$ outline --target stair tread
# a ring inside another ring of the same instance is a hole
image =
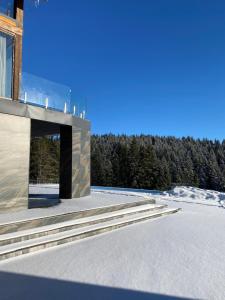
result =
[[[141,212],[137,215],[128,216],[124,216],[123,220],[115,220],[107,221],[103,223],[87,226],[79,228],[73,229],[69,231],[57,233],[53,235],[50,235],[33,239],[20,242],[3,246],[1,246],[0,253],[0,255],[14,251],[22,249],[29,247],[37,246],[43,243],[48,242],[53,242],[62,239],[77,235],[91,231],[103,228],[114,225],[122,224],[128,222],[128,221],[139,220],[143,219],[147,217],[161,215],[178,211],[179,210],[174,208],[170,209],[166,208],[164,209],[160,209],[148,212]]]
[[[0,227],[2,226],[13,225],[17,224],[30,222],[44,219],[53,218],[76,214],[79,213],[83,213],[88,212],[94,210],[98,210],[114,208],[118,208],[118,210],[119,210],[121,206],[125,206],[126,208],[140,206],[148,204],[155,205],[155,200],[151,199],[144,199],[146,200],[142,200],[133,202],[124,202],[115,204],[111,204],[107,206],[98,206],[91,208],[81,209],[64,212],[52,214],[47,214],[42,216],[18,219],[13,221],[0,221]]]
[[[152,210],[164,208],[167,206],[165,205],[147,204],[139,206],[128,208],[121,209],[116,211],[98,214],[93,216],[87,217],[75,218],[77,219],[57,223],[49,225],[27,229],[19,231],[0,235],[0,242],[5,240],[7,239],[19,237],[31,234],[39,233],[44,232],[48,230],[53,230],[58,228],[62,228],[68,226],[85,223],[88,222],[96,220],[100,220],[111,216],[118,216],[134,212],[140,212],[147,209]]]

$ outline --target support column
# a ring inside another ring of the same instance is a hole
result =
[[[79,198],[80,196],[80,165],[81,147],[81,132],[80,128],[77,128],[73,126],[72,129],[72,198]]]
[[[60,135],[61,142],[60,151],[60,198],[63,199],[77,198],[89,195],[90,193],[90,130],[81,128],[74,126],[60,126]]]
[[[28,198],[29,176],[30,139],[30,119],[28,118],[5,114],[0,113],[0,212],[11,211],[21,209],[28,208]]]
[[[82,129],[81,132],[81,145],[80,164],[80,197],[86,196],[90,194],[90,130],[84,129]]]
[[[15,44],[14,61],[14,65],[13,88],[13,100],[19,100],[20,87],[21,75],[22,57],[22,36],[18,35],[15,35]]]
[[[13,96],[13,100],[19,100],[20,86],[21,77],[22,63],[22,44],[23,24],[23,11],[24,1],[22,0],[16,0],[15,3],[15,12],[17,27],[21,30],[21,34],[15,34],[15,42],[14,61],[14,71]]]

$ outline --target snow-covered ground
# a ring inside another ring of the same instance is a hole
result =
[[[118,300],[135,299],[176,299],[176,297],[206,299],[225,299],[225,211],[218,202],[223,199],[224,194],[215,192],[183,187],[179,187],[171,191],[161,193],[146,191],[128,191],[120,189],[103,189],[95,188],[93,193],[104,195],[106,199],[114,194],[115,198],[121,193],[131,198],[133,193],[143,197],[156,197],[158,204],[165,203],[172,207],[181,207],[182,211],[176,214],[126,227],[110,233],[106,233],[92,238],[10,260],[0,263],[0,299],[55,299],[90,299],[103,300],[114,299]]]
[[[103,193],[114,193],[125,195],[141,195],[144,197],[149,197],[153,198],[157,200],[162,200],[182,202],[199,204],[219,206],[224,206],[225,202],[225,193],[210,190],[206,190],[198,188],[193,187],[179,186],[167,191],[139,190],[133,189],[117,188],[103,187],[105,188],[99,187],[93,187],[93,191]]]

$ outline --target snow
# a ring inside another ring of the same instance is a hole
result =
[[[105,199],[114,195],[116,199],[120,193],[131,199],[135,193],[141,197],[157,197],[157,204],[167,204],[171,207],[181,207],[182,211],[176,214],[144,222],[91,238],[6,261],[0,263],[0,299],[55,299],[97,299],[121,299],[176,299],[174,297],[206,299],[225,299],[225,262],[224,258],[225,240],[225,210],[219,206],[224,194],[212,191],[208,191],[187,187],[178,187],[166,192],[137,191],[95,188],[96,194],[104,195]]]
[[[221,206],[225,206],[225,193],[220,192],[211,190],[206,190],[194,187],[179,186],[167,191],[143,190],[132,189],[118,188],[111,188],[93,187],[93,191],[101,193],[111,193],[125,195],[130,195],[137,196],[137,195],[148,198],[148,197],[152,198],[156,200],[162,200],[181,202],[192,203],[204,205]]]
[[[69,213],[79,211],[114,205],[139,201],[143,199],[142,195],[136,195],[128,196],[124,194],[115,196],[115,194],[108,194],[107,196],[103,193],[92,192],[91,195],[85,197],[73,199],[69,199],[63,200],[59,205],[52,207],[48,208],[30,209],[24,209],[17,212],[13,212],[0,214],[0,224],[8,223],[18,221],[43,217],[59,214]],[[50,194],[56,194],[55,190],[59,187],[50,185],[38,185],[32,187],[35,194],[43,194],[43,188],[45,195]]]

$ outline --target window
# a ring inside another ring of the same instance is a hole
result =
[[[1,13],[8,16],[12,18],[14,18],[14,2],[16,1],[12,0],[0,0],[0,13]]]
[[[13,57],[14,39],[13,37],[2,32],[0,32],[0,97],[8,98],[12,98],[12,91],[13,71]]]

